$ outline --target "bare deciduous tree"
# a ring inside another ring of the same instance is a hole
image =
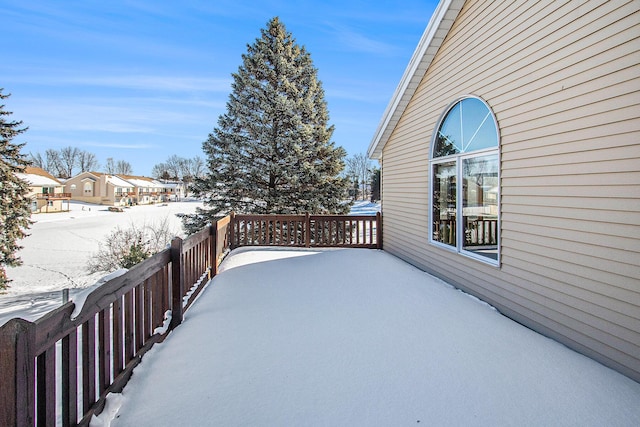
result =
[[[80,168],[80,172],[85,172],[94,170],[99,166],[95,154],[69,146],[59,150],[51,149],[47,149],[44,157],[41,153],[29,154],[34,165],[45,170],[56,177],[68,178],[74,175],[76,168]]]
[[[346,162],[347,168],[347,176],[351,178],[353,181],[357,181],[360,185],[360,190],[362,195],[362,199],[366,199],[369,188],[369,184],[371,180],[372,166],[371,162],[364,153],[359,153],[347,158]]]
[[[205,162],[201,157],[197,156],[189,159],[180,157],[176,155],[172,155],[163,163],[156,164],[153,169],[152,174],[155,178],[180,180],[188,183],[193,181],[197,177],[202,177],[205,173]]]
[[[93,153],[86,151],[81,150],[78,154],[78,160],[77,164],[81,172],[86,172],[94,170],[98,168],[98,162],[96,157]]]
[[[46,170],[46,163],[42,155],[39,152],[34,155],[33,153],[29,153],[30,160],[32,165],[39,168]]]
[[[170,173],[168,171],[167,167],[165,163],[161,163],[154,165],[154,166],[152,170],[152,176],[157,179],[162,179],[167,180],[171,179]]]
[[[51,174],[58,177],[62,176],[62,168],[61,164],[60,155],[58,151],[53,149],[47,149],[45,153],[46,161],[44,169]]]
[[[131,165],[129,162],[122,160],[118,160],[115,167],[115,172],[116,174],[127,175],[131,175],[133,174],[133,170]]]
[[[59,176],[63,178],[69,178],[73,176],[73,171],[78,161],[78,155],[80,150],[75,147],[68,146],[60,149],[60,169],[61,173]]]
[[[167,159],[166,163],[167,170],[172,179],[181,179],[181,175],[183,159],[176,155],[172,155]]]
[[[106,161],[104,172],[108,174],[115,174],[116,172],[116,166],[115,162],[113,158],[109,157]]]
[[[200,177],[204,176],[205,172],[205,164],[204,160],[200,157],[199,156],[195,156],[195,157],[191,159],[191,175],[194,177]]]

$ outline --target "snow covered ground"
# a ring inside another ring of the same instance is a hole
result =
[[[216,276],[187,313],[183,324],[145,355],[122,394],[109,396],[106,411],[92,422],[92,426],[246,426],[399,426],[403,425],[546,426],[640,426],[640,384],[510,320],[487,305],[382,251],[345,249],[321,250],[262,249],[234,251],[222,264],[222,273]]]
[[[365,200],[363,201],[357,201],[352,205],[350,215],[376,215],[377,212],[380,212],[380,204],[378,203],[370,202]]]
[[[23,266],[7,269],[8,276],[12,280],[11,287],[0,295],[0,325],[13,317],[20,317],[33,321],[61,304],[62,300],[62,289],[70,289],[71,297],[81,290],[96,283],[105,273],[88,274],[87,263],[91,256],[98,251],[99,244],[115,227],[128,228],[132,223],[139,226],[158,224],[166,218],[176,235],[182,235],[181,222],[176,213],[194,213],[196,206],[202,206],[201,202],[190,201],[153,205],[141,205],[125,209],[122,213],[109,212],[106,206],[87,204],[71,201],[69,212],[39,214],[31,215],[34,223],[28,231],[29,235],[19,243],[24,247],[19,253],[23,261]]]

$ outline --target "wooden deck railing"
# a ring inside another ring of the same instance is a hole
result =
[[[363,248],[382,248],[381,229],[381,216],[379,212],[376,216],[324,215],[231,215],[231,247],[250,246],[283,246],[306,247],[340,247]]]
[[[36,198],[39,199],[44,199],[49,200],[60,199],[62,200],[71,199],[72,196],[71,193],[38,193],[40,194],[36,194]]]
[[[286,215],[262,216],[232,214],[184,240],[175,238],[170,247],[135,266],[126,273],[107,282],[88,295],[83,305],[75,315],[75,303],[69,302],[34,322],[14,318],[0,327],[0,426],[63,426],[88,425],[92,416],[103,410],[107,393],[121,391],[144,354],[156,343],[163,341],[167,333],[182,323],[183,316],[210,278],[216,275],[223,256],[231,248],[250,245],[277,245],[281,246],[381,248],[381,216],[340,216]]]
[[[123,275],[109,281],[89,294],[79,313],[73,315],[75,307],[73,302],[69,302],[34,322],[13,318],[0,328],[0,426],[63,426],[88,425],[92,416],[102,411],[108,393],[121,391],[144,354],[156,343],[163,340],[167,332],[181,324],[184,313],[207,282],[217,271],[221,252],[227,250],[229,217],[184,240],[177,238],[172,241],[171,247],[136,265]]]

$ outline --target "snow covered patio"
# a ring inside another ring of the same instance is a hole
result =
[[[122,394],[109,395],[105,411],[90,425],[133,426],[290,426],[313,425],[384,426],[409,425],[564,425],[623,426],[640,425],[640,384],[512,321],[485,304],[382,251],[357,249],[311,250],[310,249],[237,249],[222,263],[221,270],[186,315],[183,324],[145,355]]]

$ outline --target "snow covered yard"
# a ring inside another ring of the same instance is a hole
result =
[[[8,275],[12,282],[9,289],[0,293],[0,326],[12,317],[21,317],[28,320],[34,320],[59,306],[62,301],[61,289],[70,289],[71,298],[83,289],[93,285],[106,273],[89,274],[87,270],[89,258],[98,251],[99,245],[109,233],[117,227],[127,229],[133,224],[137,226],[154,225],[166,220],[171,229],[178,235],[182,235],[181,220],[175,214],[180,213],[194,213],[196,206],[202,206],[202,202],[190,201],[151,205],[141,205],[125,209],[122,213],[109,212],[107,206],[94,205],[71,201],[69,212],[64,212],[32,215],[31,219],[35,222],[28,231],[29,236],[21,241],[20,245],[24,247],[19,253],[24,265],[8,269]]]
[[[146,355],[121,395],[109,395],[106,411],[92,422],[92,426],[166,426],[173,425],[259,426],[312,425],[385,426],[408,425],[473,425],[640,426],[640,384],[510,320],[488,306],[384,252],[360,249],[306,250],[262,249],[235,250],[222,264],[222,273],[215,277],[185,317],[185,322]]]

